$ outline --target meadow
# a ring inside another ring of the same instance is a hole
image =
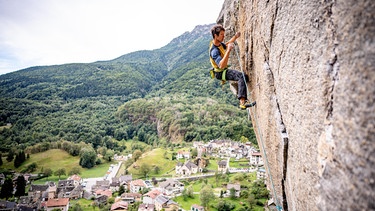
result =
[[[79,156],[72,156],[68,153],[63,150],[59,149],[53,149],[40,153],[32,154],[21,166],[15,169],[13,162],[7,162],[5,157],[3,157],[3,163],[2,168],[15,170],[16,172],[20,172],[32,163],[36,163],[37,167],[33,173],[35,174],[43,172],[46,169],[50,169],[54,172],[59,169],[65,169],[66,175],[61,175],[60,179],[64,179],[68,178],[69,172],[75,168],[80,170],[80,177],[84,178],[101,177],[105,175],[110,165],[116,162],[107,162],[103,161],[102,164],[98,165],[91,169],[83,168],[79,165]],[[54,175],[42,179],[34,182],[36,184],[43,184],[47,181],[58,181],[59,177]]]

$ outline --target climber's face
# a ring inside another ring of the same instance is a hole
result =
[[[221,31],[220,31],[219,35],[216,35],[215,33],[215,37],[218,42],[223,42],[225,35],[225,31],[223,30]]]

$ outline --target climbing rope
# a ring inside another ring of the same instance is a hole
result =
[[[267,155],[264,145],[263,139],[262,136],[257,119],[256,110],[255,111],[255,106],[253,106],[254,120],[257,127],[258,132],[260,140],[262,146],[263,152],[265,159],[266,162],[265,163],[267,167],[268,173],[270,180],[274,196],[276,205],[276,207],[278,210],[282,210],[282,208],[280,205],[275,189],[271,173],[269,167]],[[244,79],[247,92],[247,96],[251,103],[252,102],[254,101],[251,98],[251,94],[250,94],[246,80],[245,74],[242,67],[241,61],[239,55],[237,48],[238,48],[239,48],[238,44],[235,41],[235,50],[239,64],[240,68],[241,73],[242,71],[243,79]],[[251,118],[251,108],[247,109],[248,112],[248,114]]]

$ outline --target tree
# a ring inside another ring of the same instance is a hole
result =
[[[189,186],[183,190],[182,194],[184,201],[187,201],[188,198],[194,198],[194,195],[192,186],[191,185]]]
[[[254,194],[249,194],[248,199],[247,197],[247,201],[251,210],[253,207],[256,203],[255,197]]]
[[[154,172],[155,174],[159,174],[160,170],[159,166],[156,165],[154,168]]]
[[[266,198],[268,198],[269,192],[266,187],[263,180],[258,180],[254,182],[253,181],[251,189],[251,193],[254,194],[255,199]]]
[[[195,149],[192,149],[191,154],[192,159],[193,158],[197,157],[198,153],[197,148],[193,148]]]
[[[82,149],[80,153],[80,158],[79,165],[80,165],[85,168],[91,168],[95,166],[95,164],[97,157],[95,150],[91,147],[86,147]]]
[[[106,154],[108,149],[106,148],[108,147],[98,147],[97,149],[97,153],[102,155],[104,157]]]
[[[115,152],[111,149],[109,149],[108,151],[107,149],[105,156],[104,154],[104,159],[110,162],[111,162],[113,157],[114,157]]]
[[[203,207],[207,208],[210,201],[215,198],[215,196],[212,189],[209,185],[207,185],[203,187],[200,192],[200,200]]]
[[[241,190],[240,197],[245,199],[248,198],[249,194],[250,193],[246,190],[243,190],[242,192]]]
[[[175,152],[173,152],[171,158],[171,160],[176,160],[176,157],[177,153]]]
[[[232,187],[229,191],[230,191],[230,197],[231,199],[235,199],[236,197],[235,193],[236,195],[236,192],[235,188]]]
[[[37,168],[37,166],[36,162],[34,162],[32,163],[27,166],[26,167],[25,172],[32,172],[36,170]]]
[[[7,156],[6,160],[9,162],[11,162],[14,158],[14,153],[12,149],[10,149]]]
[[[59,177],[59,181],[60,179],[60,178],[62,175],[66,175],[66,172],[64,168],[61,168],[57,170],[54,172],[54,175]]]
[[[12,197],[13,193],[13,183],[11,178],[6,178],[3,185],[2,185],[0,193],[0,198],[5,198],[6,200],[11,197]]]
[[[132,158],[135,163],[141,156],[142,154],[143,153],[139,150],[135,150],[132,155]]]
[[[43,170],[43,175],[47,177],[47,178],[53,174],[53,171],[49,168],[47,168]]]
[[[214,178],[215,176],[215,181],[217,187],[218,185],[218,184],[220,177],[221,176],[217,170],[215,172]]]
[[[217,205],[217,207],[216,205],[218,211],[230,211],[234,209],[235,207],[236,206],[231,203],[224,200],[220,200]]]
[[[26,160],[25,153],[22,149],[21,151],[20,151],[16,154],[16,158],[14,160],[14,167],[16,168],[20,167],[22,163]]]
[[[146,178],[148,174],[151,170],[151,169],[150,165],[146,163],[142,163],[139,170],[140,174],[141,174]]]
[[[121,195],[125,192],[125,188],[124,185],[121,185],[119,188],[119,192],[118,190],[119,194],[120,195]]]
[[[69,207],[69,210],[76,211],[83,211],[83,210],[80,204],[79,203],[75,203],[70,209]]]
[[[247,137],[243,136],[241,136],[240,141],[241,143],[245,143],[249,142],[249,139]]]
[[[70,170],[69,175],[75,175],[73,174],[79,175],[81,172],[79,167],[74,167]]]
[[[2,154],[0,152],[0,166],[2,166],[3,165]]]
[[[17,197],[24,196],[25,194],[26,181],[23,175],[19,175],[16,180],[16,189],[15,196]]]

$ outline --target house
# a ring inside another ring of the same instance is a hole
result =
[[[14,202],[4,201],[0,201],[0,210],[16,210],[17,204]]]
[[[84,191],[83,187],[79,185],[69,192],[67,192],[65,193],[65,197],[72,199],[79,199],[83,197],[83,191]]]
[[[160,195],[162,193],[159,190],[155,189],[152,190],[147,193],[143,195],[143,203],[146,204],[154,204],[155,202],[156,197]]]
[[[188,161],[183,164],[179,162],[176,167],[176,174],[183,175],[187,175],[196,174],[198,171],[198,166],[191,162],[192,161]]]
[[[231,196],[231,191],[234,190],[234,196],[238,198],[239,196],[240,198],[240,193],[241,189],[240,184],[227,184],[225,195],[226,196],[228,197]]]
[[[131,158],[131,154],[125,155],[119,155],[115,154],[114,156],[114,160],[119,161],[125,161]]]
[[[108,180],[98,180],[100,181],[96,181],[96,184],[92,186],[91,191],[94,192],[97,190],[105,190],[110,189],[110,181]]]
[[[83,193],[83,198],[88,199],[86,200],[91,200],[95,198],[95,196],[92,192],[84,190]]]
[[[38,205],[39,203],[35,201],[33,201],[33,198],[29,196],[20,196],[18,203],[19,210],[30,210],[28,209],[34,210],[38,210]],[[21,207],[23,208],[20,208]]]
[[[265,179],[266,177],[266,172],[264,168],[259,168],[257,171],[257,179]]]
[[[197,148],[197,157],[199,158],[203,157],[203,155],[207,154],[207,148],[205,146],[201,145],[200,144]]]
[[[95,191],[95,195],[99,196],[100,195],[104,195],[108,197],[106,198],[111,198],[112,196],[112,191],[109,189],[103,190],[99,189]]]
[[[56,188],[56,192],[57,198],[70,198],[70,196],[71,192],[77,187],[74,184],[74,180],[60,180]],[[82,196],[82,194],[76,193],[79,191],[76,191],[75,198],[78,198],[79,195]]]
[[[69,179],[66,180],[73,180],[74,186],[76,187],[82,183],[83,181],[83,179],[78,175],[75,174],[73,175],[67,178]]]
[[[124,211],[128,210],[128,202],[122,201],[118,201],[111,205],[111,211],[114,210],[120,211]]]
[[[102,205],[103,205],[107,204],[108,196],[106,195],[97,195],[96,197],[95,195],[94,203],[99,206]]]
[[[45,195],[44,196],[46,200],[50,199],[51,198],[55,198],[56,196],[57,191],[57,187],[54,182],[49,182],[48,186],[49,186],[46,192],[48,193]]]
[[[183,192],[184,188],[184,184],[182,183],[177,180],[173,179],[167,179],[166,181],[162,182],[159,183],[159,188],[161,188],[163,194],[167,195],[168,196],[172,196],[174,194],[178,194]]]
[[[126,190],[130,189],[130,183],[132,180],[132,175],[121,175],[119,178],[120,186],[123,185]]]
[[[190,152],[183,150],[181,150],[177,152],[176,160],[177,158],[177,160],[182,159],[190,159]]]
[[[137,193],[144,189],[146,186],[146,185],[142,179],[136,179],[138,180],[134,180],[130,182],[130,192],[133,193]]]
[[[43,199],[42,198],[43,193],[47,191],[49,187],[49,185],[37,185],[31,184],[28,192],[28,196],[32,198],[34,202],[35,201],[39,201]]]
[[[63,211],[68,211],[69,207],[69,198],[57,198],[55,199],[50,199],[46,202],[45,207],[46,211],[56,210],[57,209]]]
[[[129,203],[140,202],[141,200],[142,194],[138,193],[123,193],[121,196],[121,200],[124,201],[128,202]]]
[[[227,160],[221,160],[220,162],[219,160],[218,167],[218,172],[226,173],[227,169]]]
[[[44,185],[39,185],[31,184],[28,192],[28,196],[32,198],[32,201],[37,202],[41,201],[45,201],[49,199],[50,198],[55,198],[57,190],[56,191],[56,186],[54,182],[49,182],[48,184]]]
[[[163,195],[159,195],[155,200],[155,209],[158,211],[162,210],[163,208],[166,211],[178,210],[178,204],[172,200],[167,197]]]
[[[142,203],[144,204],[140,204],[138,210],[139,211],[154,211],[155,207],[155,205],[153,204],[146,204]]]
[[[146,188],[152,189],[154,187],[151,181],[149,180],[144,180],[144,181]]]
[[[238,160],[247,156],[247,150],[245,150],[242,146],[241,144],[241,146],[235,149],[231,150],[230,155],[230,157],[232,157]]]
[[[120,179],[116,177],[114,177],[113,176],[112,181],[110,184],[110,189],[114,192],[119,190],[120,186]]]
[[[204,211],[204,207],[196,204],[193,204],[191,207],[191,211]]]
[[[129,184],[132,180],[132,175],[121,175],[119,178],[120,185],[122,185]]]
[[[252,154],[251,152],[250,160],[250,164],[253,165],[261,165],[265,164],[263,162],[262,156],[260,152],[253,152]]]

